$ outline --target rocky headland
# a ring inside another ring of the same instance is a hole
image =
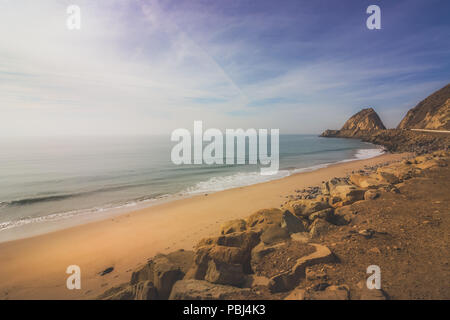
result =
[[[422,154],[432,152],[438,150],[448,150],[450,143],[450,134],[442,131],[450,130],[450,83],[443,88],[435,92],[409,111],[397,127],[397,129],[386,129],[380,118],[373,108],[367,108],[362,110],[351,117],[340,130],[326,130],[320,136],[325,137],[356,138],[363,141],[381,145],[389,152],[414,152],[418,154]]]

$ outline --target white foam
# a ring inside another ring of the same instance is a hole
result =
[[[246,186],[260,183],[278,179],[291,175],[291,171],[287,170],[279,170],[276,174],[272,175],[263,175],[259,172],[241,172],[233,175],[218,177],[213,177],[205,181],[202,181],[193,186],[188,188],[182,193],[191,195],[203,193],[216,192],[238,187]]]
[[[68,219],[75,217],[79,218],[80,217],[87,216],[92,214],[112,211],[116,211],[127,208],[145,204],[145,203],[154,202],[169,195],[165,195],[157,198],[153,198],[126,202],[127,203],[113,205],[113,204],[101,207],[97,207],[86,209],[74,210],[51,214],[44,216],[29,218],[23,218],[19,220],[8,221],[0,223],[0,231],[23,226],[31,224],[39,223],[60,221]]]
[[[384,149],[380,148],[376,148],[378,149],[360,149],[356,151],[355,157],[359,160],[372,158],[383,154],[385,153]]]
[[[273,175],[261,175],[259,171],[255,172],[241,172],[233,175],[218,177],[213,177],[205,181],[200,182],[181,193],[182,196],[216,192],[238,187],[246,186],[283,178],[296,173],[307,172],[327,167],[334,163],[326,163],[303,168],[287,170],[281,170],[277,173]],[[70,211],[52,214],[40,217],[30,218],[23,218],[19,220],[12,221],[8,221],[0,223],[0,231],[36,223],[52,222],[71,218],[91,215],[97,213],[117,211],[133,207],[144,206],[162,199],[171,199],[176,195],[165,195],[155,198],[129,201],[125,203],[87,209],[77,210]],[[355,153],[354,158],[338,161],[338,163],[367,159],[378,156],[384,153],[384,149],[380,148],[375,149],[360,149]],[[0,205],[5,204],[0,201]]]
[[[192,195],[196,194],[216,192],[238,187],[246,186],[260,183],[278,179],[289,176],[296,173],[308,172],[328,167],[334,163],[325,163],[303,168],[298,168],[290,170],[280,170],[277,174],[269,176],[261,175],[260,172],[241,172],[233,175],[218,177],[213,177],[205,181],[201,181],[194,186],[185,190],[182,194]],[[348,162],[352,161],[372,158],[380,155],[385,152],[382,148],[372,149],[361,149],[357,150],[353,158],[338,161],[337,163]]]

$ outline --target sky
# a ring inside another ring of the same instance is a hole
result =
[[[151,0],[105,1],[71,0],[0,0],[0,136],[107,135],[164,134],[179,128],[193,129],[193,120],[202,120],[204,128],[278,128],[281,134],[300,133],[319,133],[327,128],[338,129],[353,114],[365,107],[374,107],[387,127],[395,127],[407,111],[430,94],[450,82],[450,0],[426,0],[367,1],[363,0],[328,1],[320,0],[267,1],[263,0]],[[370,30],[366,27],[367,7],[373,3],[381,7],[381,30]],[[78,5],[81,10],[81,30],[69,30],[66,25],[68,5]]]

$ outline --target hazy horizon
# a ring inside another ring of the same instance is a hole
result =
[[[178,128],[192,128],[194,120],[203,120],[205,128],[279,128],[281,134],[317,134],[326,129],[339,129],[350,116],[365,107],[374,107],[388,129],[395,127],[410,108],[449,82],[450,66],[449,20],[447,16],[450,8],[449,1],[348,1],[344,4],[334,1],[156,1],[111,1],[100,3],[85,0],[28,2],[30,1],[0,1],[3,26],[0,30],[0,111],[1,117],[0,136],[75,136],[156,135],[167,134]],[[381,7],[381,30],[367,30],[366,25],[366,7],[375,3]],[[67,30],[67,7],[73,3],[81,8],[81,30]]]

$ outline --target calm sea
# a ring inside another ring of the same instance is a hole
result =
[[[293,173],[323,167],[331,163],[372,157],[381,153],[379,147],[353,139],[321,138],[314,135],[280,135],[280,172],[273,176],[262,176],[257,165],[187,165],[175,166],[170,159],[170,151],[174,144],[167,136],[46,138],[17,138],[0,140],[0,241],[2,233],[13,230],[14,238],[21,237],[21,227],[41,224],[68,219],[75,220],[82,217],[99,215],[109,211],[122,208],[131,209],[173,197],[213,192],[240,186],[253,184],[287,176]]]

